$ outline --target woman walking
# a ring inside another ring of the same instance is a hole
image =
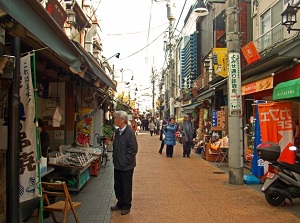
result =
[[[167,146],[166,151],[166,156],[172,158],[173,154],[173,148],[176,143],[175,134],[177,127],[177,125],[175,125],[175,119],[170,117],[169,122],[163,129],[163,133],[165,134],[164,144],[168,145]]]
[[[156,127],[153,121],[151,121],[148,126],[150,133],[151,137],[152,136],[155,130],[155,126]]]

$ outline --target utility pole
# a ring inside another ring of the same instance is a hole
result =
[[[240,185],[244,184],[243,177],[243,154],[241,144],[242,137],[241,130],[242,111],[241,90],[241,71],[240,48],[240,34],[239,30],[240,24],[239,15],[238,0],[226,0],[226,38],[228,54],[228,78],[227,82],[228,102],[228,122],[229,144],[229,184]]]
[[[153,115],[152,114],[153,118],[155,114],[155,101],[154,103],[155,99],[155,78],[154,69],[152,66],[152,109],[153,113],[152,111]]]
[[[168,74],[169,78],[168,79],[170,88],[169,90],[170,92],[169,101],[168,101],[170,105],[170,117],[174,117],[174,74],[173,54],[172,49],[173,51],[173,43],[172,45],[173,40],[173,36],[174,30],[173,25],[175,18],[172,13],[172,9],[170,1],[168,1],[167,4],[167,17],[169,21],[169,36],[168,45],[169,53],[168,70]]]

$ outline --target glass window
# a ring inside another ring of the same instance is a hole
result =
[[[263,34],[267,32],[271,29],[271,10],[269,9],[268,11],[264,13],[261,17],[261,34]]]

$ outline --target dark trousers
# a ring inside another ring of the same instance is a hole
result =
[[[186,141],[188,142],[183,143],[183,156],[190,156],[191,151],[191,147],[192,145],[190,141]]]
[[[162,139],[160,149],[159,148],[159,153],[162,153],[164,146],[164,141]]]
[[[154,132],[155,131],[150,131],[150,135],[152,136]]]
[[[114,188],[116,197],[118,201],[116,205],[117,206],[121,209],[124,210],[130,210],[131,206],[132,198],[132,185],[133,169],[131,170],[123,171],[115,169],[114,170]]]
[[[173,155],[173,147],[175,146],[171,145],[167,145],[166,152],[167,157],[172,157]]]

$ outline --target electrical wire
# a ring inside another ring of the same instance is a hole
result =
[[[142,51],[152,44],[153,43],[160,37],[164,34],[167,29],[165,30],[158,36],[152,41],[144,47],[137,51],[131,54],[130,55],[125,57],[120,60],[122,60],[126,59]]]
[[[150,30],[152,17],[152,12],[153,0],[151,0],[150,14],[149,17],[148,31],[147,42],[147,46],[149,43]],[[148,50],[148,46],[146,49],[146,58],[145,59],[147,63],[148,61],[148,56],[147,58]]]
[[[177,21],[177,23],[174,30],[176,30],[177,27],[181,18],[183,12],[186,4],[187,0],[185,0],[184,4],[179,17]]]

